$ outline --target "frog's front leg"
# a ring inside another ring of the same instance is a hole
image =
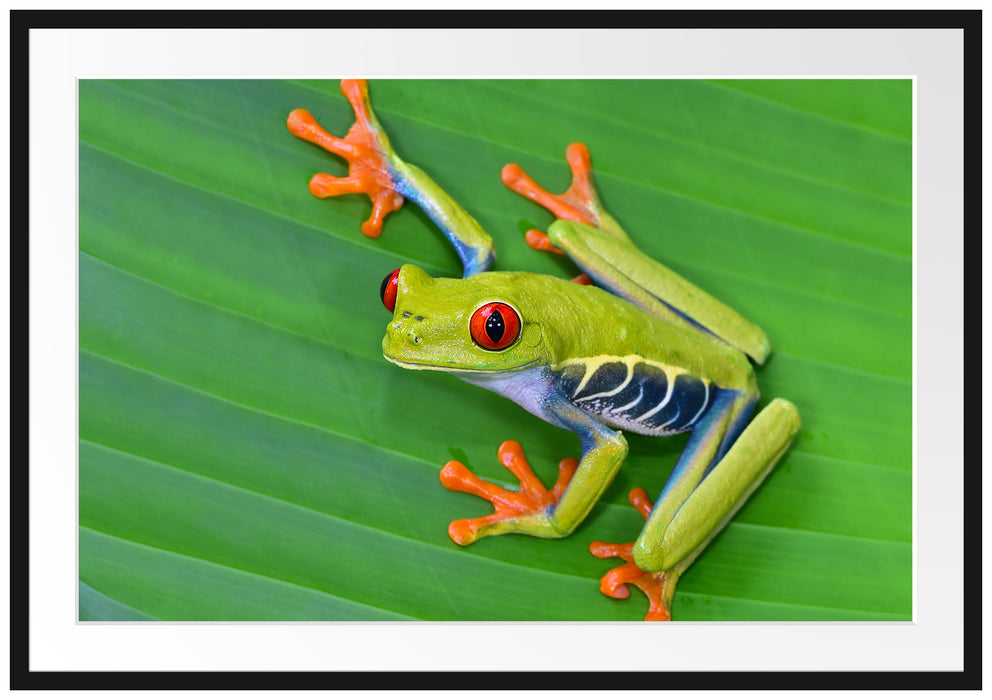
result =
[[[545,404],[545,420],[578,433],[582,442],[582,454],[578,463],[573,459],[565,459],[559,464],[560,476],[552,490],[546,489],[527,463],[519,443],[507,441],[499,449],[500,462],[518,478],[521,487],[515,492],[503,489],[477,477],[458,461],[447,462],[441,473],[441,482],[448,489],[472,494],[488,500],[494,505],[495,513],[484,517],[454,521],[449,528],[449,535],[457,544],[466,545],[486,536],[513,533],[525,534],[545,538],[560,538],[568,535],[580,524],[612,481],[627,454],[627,443],[622,433],[609,429],[562,398],[556,396]]]
[[[727,394],[716,403],[696,428],[654,507],[647,506],[646,495],[640,498],[631,491],[631,501],[647,520],[636,542],[627,544],[595,542],[589,547],[596,557],[621,557],[628,563],[610,571],[601,581],[601,590],[612,597],[625,598],[628,594],[626,584],[637,585],[649,598],[651,605],[647,620],[670,620],[671,603],[678,579],[757,488],[784,453],[800,426],[799,414],[794,405],[784,399],[775,399],[741,430],[753,406],[754,396]]]
[[[419,168],[405,162],[395,153],[370,104],[366,80],[341,80],[341,90],[354,110],[356,121],[343,140],[325,131],[307,110],[301,109],[292,110],[287,120],[287,127],[292,134],[346,159],[349,164],[349,176],[341,178],[322,173],[313,176],[309,185],[312,195],[323,198],[347,194],[366,193],[373,202],[372,215],[360,228],[369,238],[381,235],[384,217],[402,206],[405,198],[415,202],[438,226],[453,245],[462,262],[465,276],[488,269],[495,257],[493,242],[476,221]]]

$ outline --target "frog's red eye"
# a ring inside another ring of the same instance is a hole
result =
[[[389,273],[383,280],[380,289],[380,296],[384,305],[390,312],[394,312],[397,294],[398,284],[398,278],[400,270],[397,269]]]
[[[470,330],[473,340],[482,347],[489,350],[501,350],[508,347],[516,340],[519,335],[521,323],[518,315],[513,308],[503,302],[492,302],[482,306],[473,313],[470,322]]]

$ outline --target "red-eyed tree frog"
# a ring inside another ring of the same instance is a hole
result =
[[[629,499],[646,521],[635,542],[624,544],[593,542],[590,549],[597,558],[618,557],[628,562],[609,571],[600,581],[603,593],[625,599],[632,583],[649,596],[648,620],[669,620],[676,581],[773,468],[801,426],[795,405],[776,398],[751,418],[759,395],[751,361],[762,364],[771,350],[765,334],[738,313],[639,251],[601,204],[592,183],[589,150],[575,143],[565,151],[574,182],[562,195],[550,195],[514,164],[503,167],[502,180],[507,187],[549,209],[557,218],[545,234],[532,229],[525,237],[532,248],[567,254],[584,273],[573,280],[523,272],[487,272],[495,257],[493,243],[477,222],[420,169],[398,158],[371,108],[365,80],[343,80],[340,88],[354,109],[357,120],[343,140],[328,133],[303,109],[294,110],[287,119],[290,132],[348,160],[349,176],[314,175],[309,190],[318,197],[365,192],[373,201],[373,213],[361,230],[371,237],[380,235],[384,216],[410,199],[420,206],[453,244],[464,266],[464,279],[432,278],[416,266],[406,265],[386,276],[379,293],[393,316],[381,345],[386,360],[408,369],[444,371],[509,398],[541,419],[579,435],[581,458],[563,459],[557,483],[548,490],[531,470],[518,443],[507,440],[498,449],[499,460],[521,483],[513,492],[480,479],[457,461],[449,461],[440,472],[443,486],[490,500],[496,511],[488,516],[452,521],[448,535],[462,546],[485,536],[518,533],[551,539],[567,536],[581,523],[613,480],[629,449],[622,430],[656,437],[690,431],[687,445],[653,506],[644,490],[634,488]]]

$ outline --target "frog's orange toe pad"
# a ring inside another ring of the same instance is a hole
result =
[[[525,234],[525,241],[529,247],[535,250],[549,252],[561,255],[565,255],[565,252],[554,246],[551,242],[547,234],[537,229],[529,229]]]
[[[448,533],[450,538],[456,543],[463,546],[467,546],[478,539],[478,525],[471,519],[464,519],[454,521],[449,524]]]
[[[287,129],[295,136],[313,142],[315,141],[315,137],[320,136],[324,131],[316,121],[310,112],[305,109],[299,108],[291,111],[287,118]]]

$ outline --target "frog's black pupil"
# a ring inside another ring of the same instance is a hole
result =
[[[494,310],[487,318],[485,326],[486,333],[493,343],[498,343],[502,338],[505,332],[505,322],[502,316],[498,310]]]

